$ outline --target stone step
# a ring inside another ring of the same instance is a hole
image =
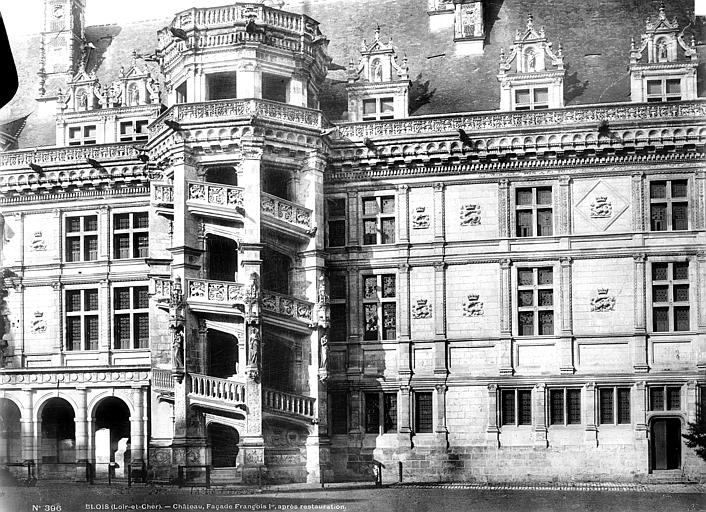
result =
[[[212,468],[210,477],[211,485],[233,485],[242,483],[242,473],[239,468],[233,467],[227,468]]]

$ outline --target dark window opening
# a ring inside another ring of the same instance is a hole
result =
[[[429,433],[433,432],[433,406],[432,393],[415,393],[415,433]]]
[[[266,290],[287,295],[290,294],[290,278],[292,270],[292,263],[290,257],[266,247],[262,252],[263,261],[267,263],[262,268],[262,287]]]
[[[230,239],[216,236],[208,236],[207,241],[208,279],[219,281],[235,282],[237,277],[238,269],[238,247],[236,242]]]
[[[287,102],[289,83],[289,78],[274,75],[264,74],[263,72],[262,79],[262,98],[268,100],[285,103]]]
[[[219,100],[234,99],[237,97],[236,80],[236,75],[235,70],[231,72],[227,72],[210,74],[206,75],[207,99],[210,100]]]

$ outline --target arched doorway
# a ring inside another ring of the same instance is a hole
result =
[[[107,476],[113,462],[114,463],[112,476],[122,478],[127,476],[127,469],[130,459],[130,412],[128,407],[121,399],[114,397],[109,397],[102,400],[96,408],[94,416],[95,424],[94,440],[95,462],[95,473],[96,477]]]
[[[228,426],[215,423],[210,423],[207,428],[208,445],[211,451],[211,465],[215,468],[231,468],[236,467],[239,450],[238,444],[239,442],[239,434],[236,429]]]
[[[681,420],[676,417],[661,417],[652,419],[650,436],[651,452],[651,470],[674,470],[681,468],[681,448],[682,440],[681,436],[682,430]]]
[[[220,378],[228,378],[238,373],[238,364],[239,354],[238,339],[233,335],[211,329],[209,329],[207,336],[209,365],[207,375]]]
[[[70,403],[64,399],[56,397],[47,401],[42,408],[40,417],[41,421],[40,431],[39,456],[40,463],[39,474],[42,478],[67,477],[75,470],[73,466],[76,460],[75,412]]]
[[[0,399],[0,464],[18,462],[22,460],[21,445],[21,414],[19,409],[15,403],[7,399]]]

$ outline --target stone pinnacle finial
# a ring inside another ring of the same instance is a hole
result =
[[[378,24],[376,24],[375,35],[375,40],[378,41],[379,41],[380,35],[380,25]]]
[[[528,30],[532,30],[533,28],[533,16],[530,12],[530,14],[528,14],[527,24],[527,28]]]
[[[659,16],[661,20],[662,20],[666,19],[666,15],[665,11],[666,9],[664,1],[663,0],[660,4],[659,9]]]

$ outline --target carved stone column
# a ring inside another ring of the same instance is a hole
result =
[[[573,332],[572,309],[572,262],[571,258],[561,258],[560,263],[560,284],[561,306],[561,338],[559,342],[560,372],[563,374],[573,374],[575,370],[573,359]]]
[[[360,342],[363,338],[362,333],[362,320],[361,295],[362,279],[357,269],[351,268],[348,273],[348,285],[349,289],[347,306],[348,312],[348,329],[349,333],[348,354],[348,374],[358,374],[363,371],[362,351],[360,349]]]
[[[88,448],[87,410],[87,390],[84,388],[77,388],[77,409],[75,415],[75,442],[76,464],[76,471],[75,478],[77,482],[85,482],[87,478],[86,471],[86,463],[89,459]]]
[[[445,239],[445,232],[446,232],[444,211],[445,203],[445,184],[440,182],[434,184],[434,197],[433,201],[434,207],[434,242],[443,242]]]
[[[499,435],[500,431],[498,427],[498,406],[497,402],[498,398],[498,388],[497,384],[490,384],[487,386],[488,394],[488,416],[487,420],[488,424],[486,431],[486,445],[497,448],[500,446],[499,439]]]
[[[99,299],[98,303],[99,313],[99,334],[98,341],[99,359],[102,364],[109,364],[111,348],[110,343],[111,338],[110,333],[110,321],[113,317],[110,312],[111,299],[110,295],[110,283],[106,280],[101,280],[99,284]]]
[[[632,354],[634,371],[640,373],[646,373],[649,369],[647,358],[646,314],[646,258],[644,254],[637,254],[633,256],[634,260],[634,326],[635,334],[633,340],[633,347]]]
[[[704,229],[706,226],[706,170],[700,169],[695,173],[695,192],[694,196],[696,199],[697,207],[692,209],[693,214],[692,215],[694,229]]]
[[[23,396],[21,402],[22,406],[20,423],[21,427],[22,458],[24,462],[36,459],[35,452],[37,447],[35,441],[35,434],[36,426],[34,418],[33,401],[33,392],[32,388],[22,388],[22,394]]]
[[[697,321],[699,330],[702,332],[706,331],[706,252],[699,252],[695,260],[696,268],[697,304]],[[696,358],[697,367],[701,372],[706,371],[706,336],[701,336],[697,337],[696,341],[697,347],[696,352],[697,360]],[[702,214],[705,212],[702,209]]]
[[[63,285],[58,281],[52,282],[54,302],[57,306],[53,313],[55,325],[58,325],[58,334],[53,341],[52,358],[52,366],[63,366],[62,353],[63,355],[62,349],[66,349],[66,337],[64,329],[64,321],[62,313],[64,307],[63,294]],[[62,348],[62,340],[64,345]],[[24,330],[24,326],[21,328]]]
[[[598,433],[596,411],[596,385],[594,382],[590,382],[583,385],[582,408],[582,414],[585,426],[584,439],[584,445],[592,447],[598,447],[598,440],[597,435]]]
[[[443,262],[434,262],[434,315],[435,340],[434,347],[434,372],[435,376],[445,378],[447,374],[446,349],[446,269],[447,265]]]
[[[532,393],[533,411],[534,435],[534,446],[540,448],[548,448],[546,409],[546,383],[537,383],[534,388]]]
[[[109,241],[113,237],[108,235],[111,233],[110,226],[111,226],[110,219],[110,207],[106,205],[102,205],[99,209],[98,216],[98,232],[103,236],[98,236],[98,260],[104,260],[109,258]]]
[[[145,459],[144,447],[145,445],[145,436],[144,423],[147,415],[144,403],[144,391],[140,386],[132,388],[132,400],[135,413],[130,418],[130,433],[131,439],[130,441],[131,449],[130,453],[131,463],[134,469],[142,470],[142,465]]]
[[[501,375],[512,375],[514,371],[512,357],[512,328],[511,324],[512,314],[511,264],[513,262],[509,259],[504,259],[500,261],[500,293],[501,323],[500,330],[501,338],[498,342],[498,353],[499,371]]]

